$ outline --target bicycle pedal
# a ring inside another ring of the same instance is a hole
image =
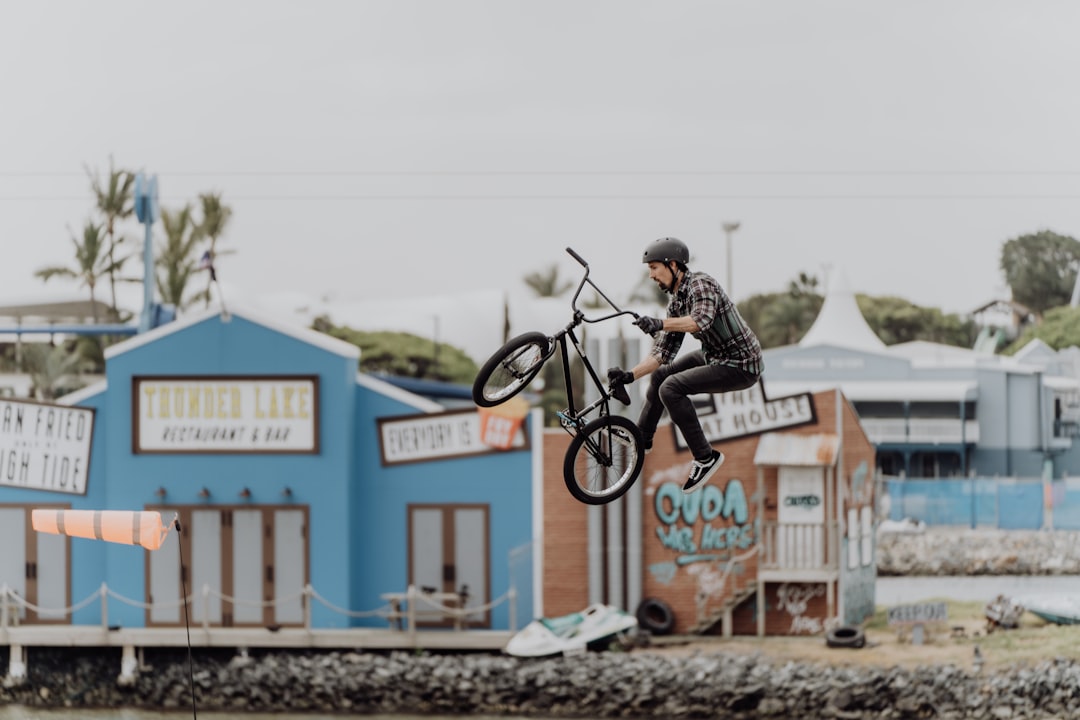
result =
[[[566,413],[568,411],[557,411],[555,413],[559,420],[561,425],[565,428],[572,428],[576,426],[576,420]]]

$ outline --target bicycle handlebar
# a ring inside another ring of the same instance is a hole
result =
[[[597,322],[624,314],[629,314],[636,319],[640,316],[635,312],[621,309],[589,278],[590,270],[588,263],[575,251],[571,248],[567,246],[566,251],[570,255],[585,269],[585,273],[578,286],[571,301],[572,308],[577,312],[577,300],[582,290],[587,283],[590,286],[616,311],[615,314],[593,319],[582,317],[580,318],[586,322]]]

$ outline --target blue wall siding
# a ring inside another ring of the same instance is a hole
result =
[[[334,605],[347,605],[351,557],[345,530],[349,521],[350,478],[354,471],[352,407],[355,403],[356,359],[341,356],[234,315],[227,323],[216,316],[110,358],[107,365],[108,395],[105,414],[114,420],[103,455],[109,473],[107,498],[96,506],[114,509],[140,509],[149,505],[171,504],[216,506],[242,503],[239,492],[248,487],[252,504],[310,505],[310,580],[317,591]],[[319,376],[319,455],[198,454],[170,455],[132,455],[132,378],[141,375],[293,375]],[[109,586],[130,597],[142,598],[145,586],[145,562],[133,567],[125,554],[130,548],[116,547],[109,550]],[[313,622],[322,627],[346,626],[342,616],[314,603]],[[121,618],[123,625],[143,625],[142,609]],[[200,498],[199,493],[204,486],[210,491],[210,498]],[[154,494],[160,486],[167,492],[164,500]],[[286,486],[293,491],[290,499],[281,495]]]
[[[509,587],[509,551],[532,539],[531,494],[531,452],[512,451],[470,458],[406,464],[382,468],[377,441],[376,418],[404,414],[415,414],[415,410],[378,396],[369,397],[365,392],[360,407],[359,476],[370,479],[370,486],[364,488],[354,527],[353,542],[363,560],[355,584],[355,609],[371,610],[382,605],[381,593],[405,590],[408,580],[407,506],[411,503],[426,504],[487,504],[489,508],[491,554],[489,558],[491,600],[498,599]],[[508,607],[504,602],[492,612],[492,628],[509,628]],[[530,594],[518,602],[518,618],[532,618]],[[357,625],[385,625],[385,621],[378,618],[358,619]],[[519,593],[531,592],[531,588],[519,588]]]

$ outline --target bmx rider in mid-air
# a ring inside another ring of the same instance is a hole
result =
[[[707,440],[689,396],[702,393],[723,393],[753,387],[764,370],[760,343],[718,281],[706,273],[689,271],[689,249],[677,238],[666,237],[654,241],[643,252],[643,262],[648,265],[649,277],[671,296],[664,319],[640,316],[634,324],[654,339],[650,353],[629,371],[616,366],[607,372],[611,384],[628,384],[649,374],[651,378],[638,422],[643,435],[646,452],[650,450],[658,422],[665,408],[695,457],[682,492],[690,493],[704,486],[724,461],[724,454],[714,449]],[[702,349],[676,356],[688,331],[700,341]]]

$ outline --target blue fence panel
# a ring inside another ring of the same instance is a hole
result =
[[[1052,500],[1053,504],[1052,513],[1052,523],[1054,529],[1065,530],[1080,530],[1080,486],[1073,487],[1076,481],[1071,478],[1064,481],[1053,481]]]
[[[968,479],[895,479],[886,481],[886,489],[890,496],[890,518],[896,520],[910,518],[934,525],[972,526],[972,517],[976,518],[974,525],[996,526],[998,521],[998,507],[997,484],[995,480],[984,478]]]
[[[1004,529],[1039,529],[1043,526],[1044,500],[1043,484],[1038,479],[1026,480],[983,478],[949,479],[926,478],[886,480],[886,489],[890,497],[890,519],[912,518],[935,526],[998,527]],[[1080,528],[1080,486],[1072,493],[1062,491],[1054,507],[1054,526],[1061,529]]]
[[[1040,529],[1043,524],[1043,487],[1041,482],[1012,483],[1001,483],[998,487],[998,498],[999,508],[998,527],[1002,529]]]

